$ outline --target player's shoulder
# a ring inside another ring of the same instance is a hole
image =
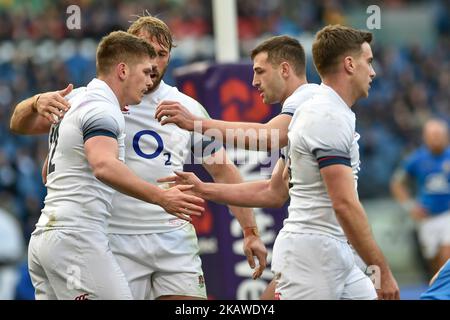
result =
[[[209,117],[208,114],[200,102],[184,93],[180,91],[177,87],[171,86],[167,98],[164,99],[169,100],[171,100],[179,102],[181,104],[189,110],[190,112],[195,114],[201,116]]]
[[[301,107],[296,110],[293,117],[297,117],[303,115],[307,115],[310,117],[317,118],[319,122],[336,121],[342,121],[345,117],[347,121],[351,112],[345,112],[341,106],[337,106],[335,100],[331,96],[322,93],[318,93],[311,96],[311,98],[304,102]]]
[[[100,82],[99,81],[95,82],[94,79],[86,86],[76,88],[71,91],[65,98],[70,103],[77,103],[97,102],[95,103],[102,102],[106,102],[109,100],[114,100],[112,96],[114,94],[108,87],[98,85]]]
[[[82,87],[78,87],[73,89],[70,93],[65,96],[65,99],[68,100],[69,100],[74,97],[79,95],[80,94],[84,92],[86,92],[87,87],[83,86]]]
[[[312,83],[308,83],[302,85],[294,91],[294,92],[291,96],[286,99],[286,101],[291,100],[300,100],[298,99],[304,100],[311,97],[317,93],[320,86],[316,84]]]
[[[179,100],[185,104],[186,104],[186,107],[193,106],[200,104],[197,100],[182,92],[176,87],[172,86],[174,87],[171,87],[170,95]]]
[[[302,134],[316,135],[329,138],[345,138],[349,143],[353,143],[355,135],[355,121],[354,114],[347,112],[339,112],[341,106],[336,106],[336,102],[325,95],[315,95],[303,104],[294,114],[292,122],[291,130],[295,130],[303,126]]]
[[[304,84],[297,88],[284,102],[282,107],[286,112],[291,111],[291,113],[296,112],[294,111],[298,109],[298,107],[310,99],[316,92],[319,87],[317,84],[311,84],[307,83],[309,84]]]
[[[431,155],[429,151],[425,145],[422,145],[411,153],[411,157],[414,158],[422,159],[427,158]]]
[[[429,153],[427,149],[424,145],[422,145],[409,153],[404,161],[406,166],[410,166],[414,164],[428,159],[430,154]]]
[[[102,90],[90,90],[87,88],[80,88],[79,92],[70,99],[71,108],[68,112],[76,112],[80,118],[85,120],[91,118],[101,118],[106,116],[115,118],[117,121],[121,122],[121,118],[123,118],[122,113],[118,104],[117,98],[109,93]]]

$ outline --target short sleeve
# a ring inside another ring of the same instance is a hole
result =
[[[115,118],[114,115],[109,112],[107,107],[100,103],[97,107],[95,104],[89,103],[89,105],[85,105],[84,108],[89,108],[89,110],[82,115],[81,120],[81,125],[83,137],[84,142],[93,137],[98,136],[106,136],[111,137],[115,139],[120,135],[120,127],[118,122]]]
[[[304,135],[303,139],[309,152],[313,154],[317,161],[320,169],[331,165],[340,164],[351,167],[351,147],[353,142],[354,136],[352,125],[343,117],[337,116],[329,116],[325,115],[322,117],[317,117],[307,125],[307,129],[304,130]]]
[[[282,108],[280,114],[284,114],[288,115],[293,116],[295,112],[298,107],[298,105],[295,100],[290,97],[286,99],[282,106]]]
[[[315,84],[304,84],[299,88],[291,95],[284,101],[280,114],[285,114],[293,116],[297,109],[299,109],[301,105],[313,97],[317,90],[318,86]]]

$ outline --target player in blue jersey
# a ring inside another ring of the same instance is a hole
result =
[[[450,261],[449,259],[437,274],[436,274],[430,282],[430,286],[427,291],[426,291],[421,295],[420,299],[425,300],[450,300]]]
[[[423,131],[424,144],[406,159],[402,167],[395,172],[391,184],[391,189],[394,196],[411,216],[417,224],[418,237],[424,257],[428,260],[430,268],[433,274],[450,258],[450,149],[448,145],[448,126],[443,120],[431,119],[426,122]],[[414,199],[410,192],[411,181],[417,185],[417,194]]]

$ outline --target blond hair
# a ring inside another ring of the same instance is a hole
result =
[[[172,48],[176,46],[173,41],[172,33],[170,31],[169,27],[161,20],[157,18],[150,15],[144,15],[146,16],[141,16],[135,21],[131,24],[127,31],[129,33],[137,36],[144,32],[151,36],[156,38],[157,42],[167,48],[168,48],[170,52]]]

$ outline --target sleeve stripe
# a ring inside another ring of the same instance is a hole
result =
[[[285,112],[281,112],[280,114],[284,114],[292,116],[295,114],[293,112],[283,111]]]
[[[84,142],[85,142],[89,139],[96,136],[104,136],[111,137],[115,139],[117,139],[117,135],[112,132],[108,130],[100,129],[101,130],[96,130],[87,132],[83,137]]]
[[[319,165],[319,169],[321,169],[328,166],[338,164],[347,165],[345,166],[351,167],[351,162],[349,158],[347,158],[336,156],[328,156],[326,157],[321,157],[317,159]]]

